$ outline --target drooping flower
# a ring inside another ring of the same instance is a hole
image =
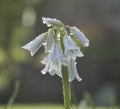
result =
[[[41,72],[43,73],[41,74],[46,74],[47,72],[52,76],[56,74],[61,77],[62,77],[62,66],[64,66],[68,68],[69,81],[74,81],[72,80],[76,79],[79,81],[81,81],[81,79],[78,74],[76,66],[76,58],[78,57],[82,57],[83,55],[83,54],[80,49],[76,44],[72,38],[71,39],[71,34],[75,36],[76,38],[80,40],[80,41],[83,45],[85,47],[89,46],[89,41],[81,31],[76,27],[69,27],[70,31],[70,32],[67,31],[65,25],[60,21],[56,19],[48,18],[43,17],[42,19],[44,24],[47,24],[48,27],[52,26],[51,27],[48,31],[49,32],[44,33],[40,35],[30,42],[22,47],[23,48],[29,51],[30,51],[32,57],[36,52],[37,52],[42,45],[44,45],[45,49],[45,53],[47,53],[47,56],[40,62],[45,65],[45,66]]]
[[[80,40],[80,41],[84,47],[88,47],[89,45],[89,41],[81,31],[76,27],[71,27],[71,34],[73,34],[76,38]]]
[[[75,78],[79,81],[83,80],[79,77],[76,66],[76,62],[72,59],[69,59],[68,66],[69,80],[69,81],[73,81]]]
[[[29,51],[30,51],[32,57],[36,52],[37,52],[42,45],[46,38],[47,34],[45,33],[44,33],[40,35],[30,42],[22,47],[23,48]]]
[[[51,51],[48,56],[48,57],[44,59],[41,63],[46,65],[44,69],[43,68],[42,72],[44,75],[47,71],[48,72],[52,75],[56,74],[61,77],[62,77],[61,70],[63,55],[63,53],[58,43],[56,43],[53,49],[52,51],[51,49]]]
[[[64,39],[65,53],[65,55],[69,61],[70,57],[71,59],[76,60],[77,55],[78,57],[82,57],[83,55],[82,51],[81,53],[79,46],[78,48],[77,46],[70,36],[66,35],[65,34]]]

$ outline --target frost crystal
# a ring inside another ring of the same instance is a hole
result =
[[[32,57],[36,52],[37,52],[42,45],[44,45],[45,49],[45,53],[47,53],[47,57],[44,58],[41,62],[41,63],[45,65],[45,67],[42,71],[41,70],[42,74],[47,74],[45,73],[49,72],[49,74],[53,76],[53,75],[57,74],[58,76],[62,77],[62,72],[61,74],[62,66],[64,66],[68,67],[69,82],[70,81],[74,81],[72,80],[76,79],[79,81],[83,80],[79,77],[76,66],[76,58],[78,57],[82,57],[83,55],[83,54],[80,49],[74,41],[71,36],[73,36],[79,40],[85,48],[89,46],[89,41],[81,31],[76,27],[65,26],[61,21],[54,18],[48,18],[42,17],[43,22],[45,25],[46,23],[48,27],[52,27],[48,30],[49,31],[40,35],[30,42],[22,47],[23,48],[29,51],[30,51]],[[66,28],[69,28],[71,33],[67,32]]]

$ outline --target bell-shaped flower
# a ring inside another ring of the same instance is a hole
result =
[[[45,52],[50,52],[50,51],[52,47],[55,42],[54,41],[55,32],[53,30],[49,30],[48,33],[47,40],[45,46]]]
[[[32,57],[36,52],[37,52],[42,45],[46,38],[47,35],[48,34],[44,33],[40,35],[33,40],[22,47],[23,48],[29,51],[30,51]]]
[[[54,18],[50,18],[46,17],[48,18],[42,17],[43,23],[43,24],[47,24],[48,27],[54,26],[58,26],[63,25],[61,21]]]
[[[52,75],[56,74],[61,77],[62,77],[61,71],[62,63],[63,53],[58,43],[56,43],[54,47],[50,52],[48,55],[48,57],[44,59],[41,63],[46,65],[45,68],[41,71],[44,75],[47,71],[48,72]]]
[[[88,47],[89,45],[89,41],[81,31],[76,27],[72,27],[70,28],[71,30],[71,34],[73,34],[76,38],[80,40],[80,41],[84,47]]]
[[[83,56],[83,53],[81,52],[79,47],[77,47],[77,46],[70,36],[66,35],[65,34],[64,39],[65,53],[65,55],[69,61],[70,57],[71,58],[74,60],[76,60],[76,56],[81,57]]]
[[[72,59],[70,59],[68,63],[68,69],[69,77],[69,81],[73,81],[75,78],[79,81],[83,80],[79,77],[76,66],[76,62]]]
[[[41,71],[43,73],[41,74],[46,74],[48,72],[51,76],[52,74],[52,76],[56,74],[61,77],[62,77],[61,70],[61,64],[62,66],[61,61],[60,62],[58,58],[57,60],[53,61],[49,61],[45,64],[45,68]]]
[[[56,74],[60,76],[61,78],[61,63],[58,59],[54,61],[51,61],[51,55],[47,55],[49,56],[42,61],[40,62],[43,64],[45,64],[45,68],[41,71],[42,73],[43,74],[47,74],[45,73],[49,72],[49,74],[53,76],[54,75]]]
[[[83,55],[83,54],[80,49],[80,46],[79,48],[71,37],[71,35],[75,36],[78,40],[79,39],[83,46],[85,47],[89,46],[89,41],[81,31],[76,27],[65,26],[61,21],[54,18],[48,18],[42,17],[43,22],[45,25],[46,23],[48,27],[53,26],[48,30],[49,31],[40,35],[30,42],[22,47],[23,48],[27,50],[31,53],[31,56],[33,56],[39,49],[43,44],[45,48],[45,52],[47,53],[47,57],[44,58],[41,62],[41,63],[45,65],[45,66],[41,72],[43,73],[41,74],[46,74],[47,72],[51,75],[55,75],[56,74],[61,77],[62,77],[62,66],[64,66],[68,68],[69,81],[74,81],[72,80],[76,79],[79,81],[81,81],[81,79],[78,74],[76,66],[76,57],[82,57]],[[70,30],[71,31],[67,31],[66,28],[69,28]]]

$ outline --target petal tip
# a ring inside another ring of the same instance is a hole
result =
[[[78,81],[82,81],[82,78],[79,78]]]
[[[83,45],[85,46],[83,47],[89,47],[89,41]]]
[[[46,72],[42,70],[41,72],[44,76],[46,73]]]
[[[35,53],[31,52],[31,50],[25,45],[26,46],[22,46],[22,48],[29,51],[31,56],[34,56]]]
[[[26,49],[26,46],[22,46],[21,48]]]

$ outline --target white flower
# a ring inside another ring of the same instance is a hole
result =
[[[56,19],[42,17],[43,22],[45,25],[46,23],[48,27],[53,26],[48,30],[49,31],[40,35],[30,42],[22,47],[23,48],[29,51],[30,51],[32,57],[36,52],[37,52],[42,45],[44,45],[45,49],[45,51],[47,54],[47,56],[40,62],[45,65],[44,69],[40,72],[42,72],[42,74],[46,74],[47,72],[52,76],[56,74],[61,77],[62,77],[62,66],[64,66],[68,68],[69,81],[73,81],[75,78],[79,81],[83,80],[79,77],[76,66],[76,57],[82,57],[83,55],[83,54],[80,49],[76,44],[71,37],[71,34],[77,37],[83,45],[85,47],[89,46],[89,41],[81,31],[76,27],[65,26],[62,22]],[[66,28],[69,28],[70,30],[70,32],[67,31]],[[67,73],[66,71],[65,73]]]
[[[77,46],[73,40],[72,40],[70,36],[65,35],[64,38],[65,54],[65,55],[68,59],[73,58],[71,59],[76,60],[76,56],[81,57],[83,56],[83,53],[81,52],[79,47],[77,47]]]
[[[76,61],[75,63],[73,59],[70,59],[68,63],[68,69],[69,77],[69,81],[73,81],[75,78],[79,81],[83,80],[79,77],[76,66]]]
[[[48,57],[44,59],[44,60],[40,63],[45,64],[45,68],[41,71],[43,73],[41,74],[46,74],[48,72],[51,76],[52,74],[52,76],[56,74],[60,76],[61,78],[61,65],[62,65],[60,60],[59,62],[59,59],[54,60],[56,61],[51,61],[51,55],[48,56]]]
[[[56,61],[50,61],[52,62],[48,61],[49,62],[45,64],[45,67],[42,71],[41,70],[42,74],[46,74],[48,72],[51,76],[52,74],[52,76],[56,74],[61,77],[62,77],[61,70],[61,66],[62,64],[60,63],[62,62],[57,59]]]
[[[61,59],[61,61],[63,57],[63,53],[61,48],[58,43],[56,43],[55,48],[53,50],[51,60],[53,61],[57,59]]]
[[[49,52],[51,49],[51,48],[55,42],[54,41],[55,32],[53,30],[49,30],[51,31],[48,31],[48,34],[46,43],[45,48],[45,52]]]
[[[45,58],[41,63],[46,65],[45,68],[41,71],[44,75],[47,71],[48,72],[52,75],[56,74],[61,77],[62,77],[61,71],[62,63],[63,54],[61,49],[58,43],[56,43],[54,47],[50,52],[47,58]]]
[[[76,27],[71,27],[71,33],[78,38],[83,45],[84,47],[88,47],[89,45],[89,41],[81,31]]]
[[[48,18],[42,17],[43,23],[43,24],[47,24],[48,27],[54,26],[58,26],[62,25],[61,21],[58,20],[54,18],[50,18],[46,17]]]
[[[44,33],[40,35],[30,42],[22,47],[23,48],[29,51],[30,51],[32,57],[36,52],[37,52],[42,45],[45,40],[47,35],[45,34],[47,33]]]

